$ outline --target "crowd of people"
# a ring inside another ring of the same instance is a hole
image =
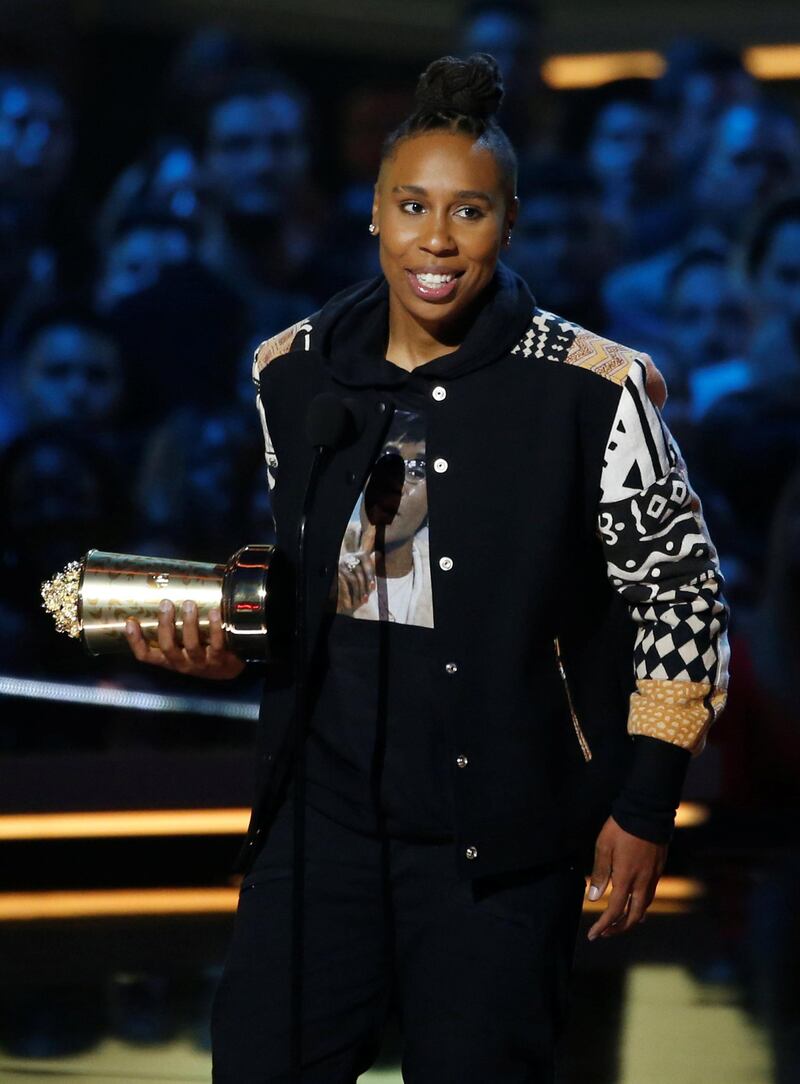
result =
[[[245,543],[274,538],[250,369],[255,344],[315,311],[338,288],[379,273],[376,245],[367,230],[381,139],[407,111],[407,77],[349,89],[336,104],[337,131],[320,133],[332,105],[229,30],[201,29],[178,44],[163,74],[162,124],[147,143],[130,146],[130,160],[96,203],[75,184],[77,112],[68,87],[47,66],[0,67],[0,610],[0,673],[94,679],[109,672],[57,637],[39,606],[39,582],[91,548],[222,561]],[[544,46],[541,10],[520,0],[484,0],[466,5],[451,38],[453,53],[492,52],[504,73],[507,94],[500,118],[520,157],[520,215],[504,260],[526,279],[540,307],[650,354],[668,381],[665,419],[682,448],[717,545],[732,607],[733,686],[728,717],[717,734],[723,768],[719,799],[739,808],[789,810],[800,763],[795,691],[800,645],[800,117],[789,90],[757,82],[734,51],[701,41],[680,41],[668,50],[666,72],[657,80],[623,80],[581,93],[552,91],[539,76]],[[14,749],[32,738],[9,723],[0,724],[0,745]],[[162,680],[119,662],[113,672],[141,684]]]

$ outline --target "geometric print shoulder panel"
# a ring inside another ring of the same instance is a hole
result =
[[[261,371],[274,360],[290,351],[298,334],[302,331],[305,335],[304,350],[308,350],[310,346],[310,336],[312,329],[309,317],[298,322],[259,344],[254,353],[252,374],[254,382],[258,384]]]
[[[310,350],[310,339],[312,328],[310,318],[298,322],[289,328],[262,342],[254,352],[252,371],[252,379],[256,389],[255,400],[263,437],[268,486],[270,490],[274,489],[278,475],[278,459],[269,429],[265,412],[260,393],[260,377],[262,370],[278,357],[286,354],[291,350],[298,335],[303,332],[305,336],[303,346],[304,351]]]
[[[521,356],[561,362],[591,371],[602,377],[620,385],[624,384],[632,363],[638,359],[646,359],[646,355],[601,336],[545,310],[536,309],[530,325],[523,338],[510,352]]]

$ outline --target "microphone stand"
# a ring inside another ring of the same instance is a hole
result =
[[[290,1079],[298,1084],[302,1082],[303,1023],[303,981],[305,937],[305,832],[306,754],[305,741],[309,701],[308,691],[309,647],[307,640],[306,601],[307,570],[306,529],[326,451],[333,452],[362,431],[366,421],[363,407],[354,400],[341,400],[331,393],[322,393],[312,401],[306,423],[308,436],[315,451],[307,480],[297,532],[297,569],[295,585],[294,668],[295,688],[293,754],[295,768],[293,808],[293,854],[290,1017]]]
[[[305,791],[306,773],[305,736],[308,707],[308,649],[306,629],[306,528],[309,511],[313,503],[321,465],[326,449],[325,445],[317,445],[309,474],[301,513],[298,524],[297,549],[298,556],[295,589],[295,705],[293,758],[295,766],[293,807],[293,851],[290,1034],[290,1067],[292,1081],[302,1082],[304,924],[305,886]]]

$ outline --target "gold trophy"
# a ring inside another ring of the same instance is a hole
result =
[[[181,605],[189,599],[196,603],[201,640],[208,637],[210,610],[220,610],[227,647],[245,661],[260,661],[269,658],[267,615],[270,596],[269,571],[275,548],[271,545],[248,545],[237,551],[225,565],[91,550],[79,561],[72,562],[41,586],[44,608],[53,616],[57,630],[82,641],[89,654],[96,655],[128,651],[124,625],[129,617],[138,620],[145,640],[156,642],[160,602],[167,599],[173,602],[178,639],[182,631]]]

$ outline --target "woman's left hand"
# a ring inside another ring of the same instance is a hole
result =
[[[625,831],[609,816],[596,840],[594,865],[590,880],[589,899],[600,899],[611,880],[612,889],[607,908],[586,934],[590,940],[622,933],[643,920],[647,909],[654,897],[658,881],[665,866],[668,845],[650,842]]]

